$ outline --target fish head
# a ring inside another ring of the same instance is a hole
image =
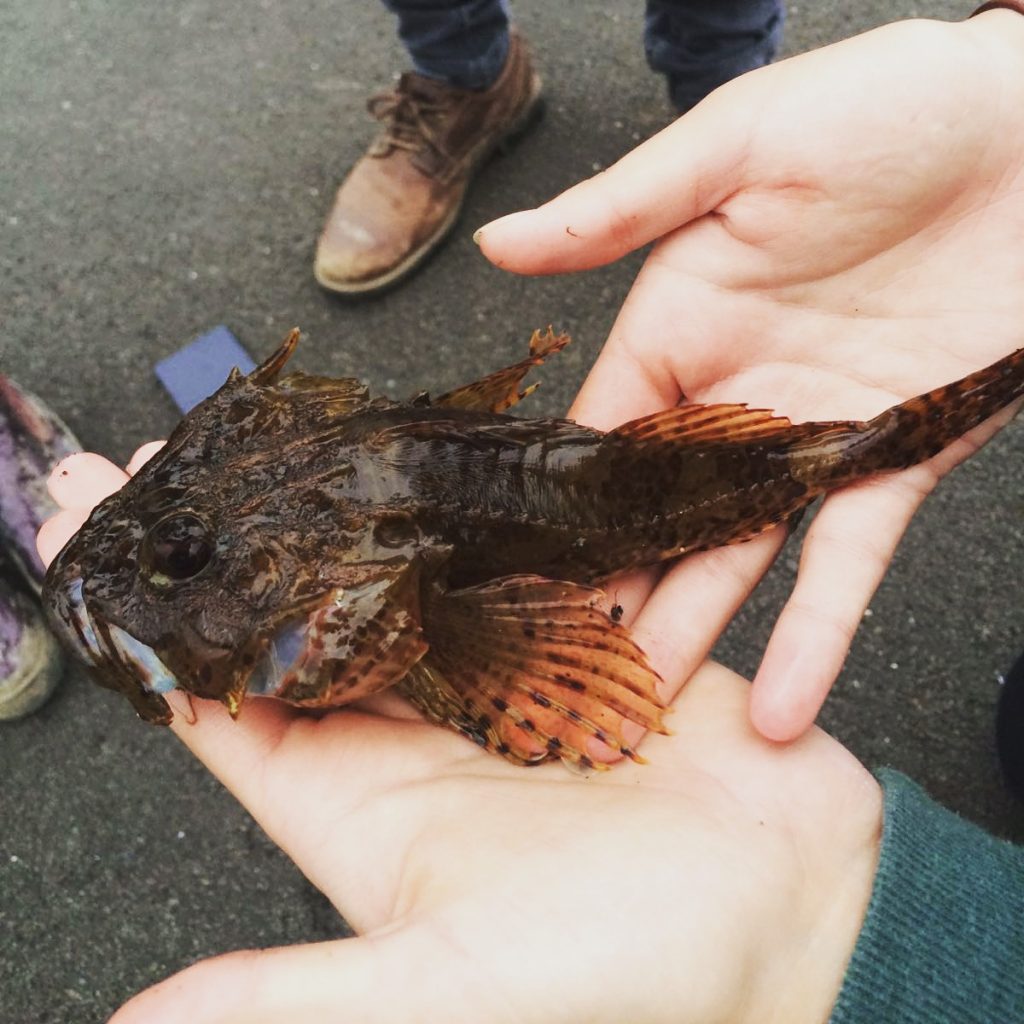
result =
[[[221,701],[236,715],[246,692],[277,695],[281,679],[308,699],[323,693],[357,652],[356,634],[386,618],[403,636],[416,634],[421,535],[411,514],[367,499],[344,436],[346,422],[370,404],[359,382],[292,375],[277,382],[280,353],[245,377],[235,371],[221,389],[186,415],[162,449],[122,488],[100,504],[48,568],[43,599],[55,631],[107,687],[126,695],[142,718],[158,723],[171,720],[164,694],[175,688]],[[388,651],[393,663],[415,657],[416,644],[411,640]]]

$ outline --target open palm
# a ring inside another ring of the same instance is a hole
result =
[[[497,265],[522,273],[552,273],[597,266],[658,238],[571,413],[602,429],[685,400],[742,402],[774,410],[795,420],[865,419],[904,399],[959,378],[1024,345],[1024,137],[1018,128],[1024,103],[1024,17],[997,10],[956,26],[924,21],[896,24],[752,73],[729,84],[601,175],[582,183],[537,210],[512,215],[483,228],[477,240]],[[773,739],[790,739],[808,728],[839,671],[857,625],[913,512],[938,480],[1010,419],[1009,409],[923,465],[836,492],[825,500],[805,540],[797,584],[772,636],[753,689],[754,725]],[[673,635],[676,671],[695,668],[778,551],[780,531],[755,542],[687,558],[666,575],[645,605],[635,626],[640,639]]]
[[[560,764],[517,768],[414,716],[406,706],[383,693],[371,706],[313,717],[270,700],[250,700],[236,723],[216,704],[197,701],[194,725],[181,705],[172,726],[361,934],[357,939],[231,955],[198,964],[134,999],[114,1017],[116,1024],[189,1021],[193,1024],[307,1024],[348,1019],[364,1022],[574,1022],[751,1020],[796,1022],[823,1020],[840,986],[870,892],[880,828],[881,797],[874,779],[839,744],[817,730],[787,748],[764,741],[746,722],[747,684],[721,667],[708,665],[694,677],[677,703],[674,737],[650,736],[643,747],[649,766],[626,764],[586,777],[569,774]],[[95,455],[66,462],[54,495],[71,508],[43,530],[41,552],[50,559],[95,502],[127,477]],[[654,652],[670,698],[684,678]]]

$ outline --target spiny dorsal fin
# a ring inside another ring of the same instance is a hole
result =
[[[546,332],[534,331],[529,344],[530,356],[513,365],[495,372],[480,380],[448,392],[434,401],[435,406],[481,411],[502,412],[511,407],[531,393],[538,385],[534,384],[523,390],[519,390],[522,380],[532,367],[541,365],[549,355],[556,353],[570,343],[570,336],[564,333],[556,335],[550,325]]]
[[[280,394],[298,397],[306,407],[317,406],[322,415],[333,418],[350,416],[371,403],[367,386],[355,378],[332,378],[295,372],[282,378],[277,384],[277,390]]]
[[[300,338],[300,329],[296,327],[291,329],[277,350],[248,374],[249,380],[256,384],[264,385],[272,383],[277,379],[281,371],[294,352]]]

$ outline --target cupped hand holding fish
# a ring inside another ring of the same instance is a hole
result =
[[[633,1021],[672,1024],[710,1020],[816,1022],[827,1017],[865,913],[877,857],[882,797],[874,780],[840,744],[818,730],[783,748],[765,741],[745,723],[746,683],[719,666],[700,670],[679,697],[675,737],[651,736],[644,747],[651,763],[585,777],[569,775],[557,762],[526,771],[420,719],[381,694],[370,715],[357,707],[318,719],[278,701],[250,700],[236,722],[216,702],[195,701],[193,725],[177,694],[173,730],[237,797],[360,934],[357,938],[277,949],[233,953],[194,965],[133,999],[114,1016],[112,1024],[316,1024],[327,1021],[558,1024]],[[41,535],[41,553],[49,561],[84,520],[91,506],[126,482],[126,475],[96,455],[70,459],[54,481],[55,497],[67,508]],[[684,682],[670,651],[651,651],[670,698]]]
[[[540,207],[487,225],[477,236],[485,255],[502,268],[537,275],[597,267],[657,239],[571,414],[603,430],[679,401],[748,403],[797,420],[866,419],[887,406],[981,367],[1021,346],[1024,334],[1024,148],[1019,116],[1024,105],[1024,17],[998,9],[958,24],[918,21],[895,24],[760,70],[733,81],[613,167]],[[752,722],[766,737],[789,740],[808,728],[840,670],[854,632],[911,516],[935,483],[1011,419],[1011,407],[922,465],[845,488],[826,498],[804,541],[797,583],[769,642],[752,694]],[[675,645],[675,671],[693,670],[776,555],[782,531],[745,544],[692,556],[669,570],[646,602],[638,637]]]

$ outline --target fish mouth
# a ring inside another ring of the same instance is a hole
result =
[[[101,670],[105,668],[118,673],[129,672],[148,693],[165,694],[180,687],[178,678],[153,649],[123,628],[89,612],[83,592],[83,577],[75,575],[59,587],[59,596],[51,612],[51,625],[77,657],[88,666]],[[259,696],[273,696],[290,669],[300,660],[307,643],[307,621],[302,617],[278,628],[264,645],[263,653],[257,660],[242,688],[248,693]]]
[[[85,597],[83,578],[76,565],[70,565],[64,576],[50,577],[46,602],[51,628],[80,661],[99,673],[100,679],[120,680],[115,689],[124,690],[129,680],[150,695],[164,695],[178,688],[220,700],[221,692],[276,697],[284,679],[301,663],[308,648],[309,619],[301,614],[278,626],[271,632],[253,636],[232,656],[228,650],[214,649],[186,625],[179,636],[184,646],[191,651],[195,666],[221,661],[218,684],[211,688],[178,676],[152,647],[124,628],[112,622]],[[246,649],[257,654],[247,674],[237,660]]]
[[[68,646],[88,665],[101,669],[106,665],[114,665],[131,673],[145,690],[151,693],[164,694],[178,687],[177,679],[151,647],[143,643],[118,626],[104,622],[95,622],[86,606],[83,591],[83,578],[75,575],[63,586],[59,610],[50,616],[52,624]]]
[[[72,578],[59,590],[57,602],[47,602],[50,613],[50,626],[64,642],[66,647],[78,656],[85,664],[96,666],[106,660],[84,602],[82,577],[78,576]]]
[[[250,694],[261,696],[273,696],[279,688],[282,680],[301,657],[307,646],[307,621],[303,618],[281,627],[272,635],[261,658],[257,662],[249,676],[246,685],[246,691]]]

